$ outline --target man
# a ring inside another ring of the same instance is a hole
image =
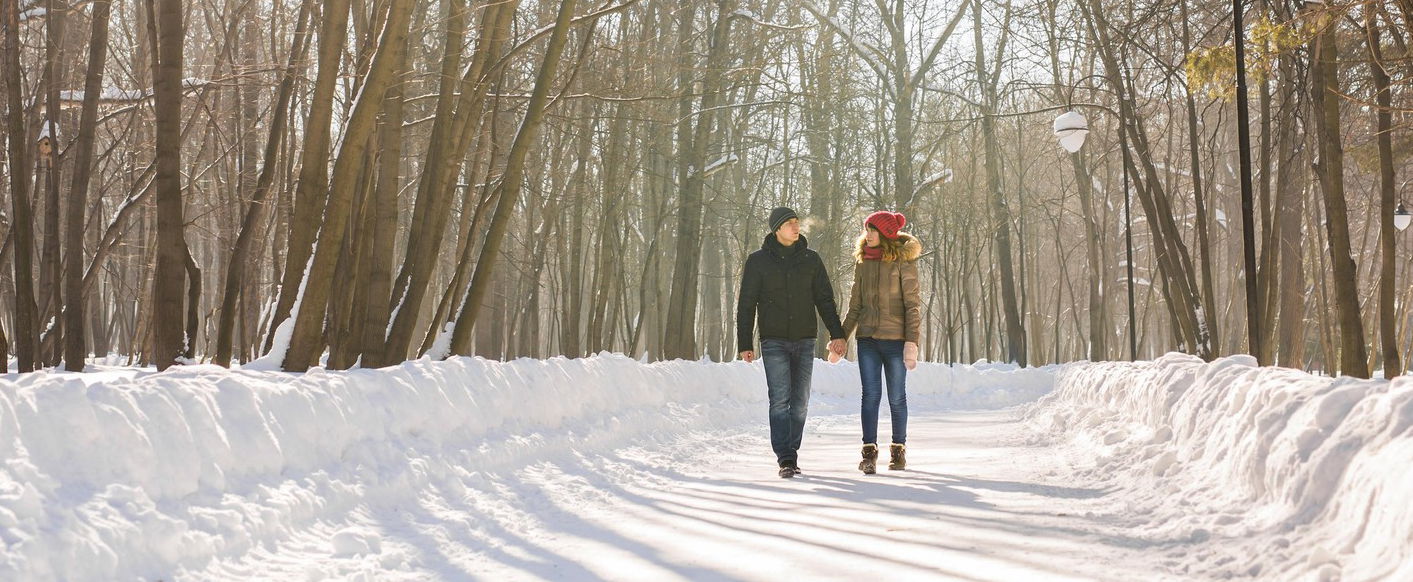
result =
[[[769,214],[769,231],[760,249],[749,256],[744,267],[737,310],[737,333],[740,358],[749,363],[755,359],[753,331],[758,321],[768,389],[771,444],[777,458],[780,478],[790,478],[800,473],[798,458],[807,412],[817,330],[816,311],[831,335],[830,349],[842,351],[844,336],[825,266],[817,253],[809,249],[806,238],[800,234],[800,220],[791,208],[777,207]]]

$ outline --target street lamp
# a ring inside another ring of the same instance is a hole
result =
[[[1239,181],[1242,210],[1243,256],[1246,299],[1246,309],[1249,349],[1261,365],[1270,365],[1269,357],[1264,357],[1262,333],[1260,327],[1261,318],[1256,253],[1252,166],[1245,60],[1245,38],[1242,0],[1232,0],[1232,25],[1234,33],[1234,46],[1239,165]]]
[[[1128,321],[1130,345],[1130,360],[1136,361],[1137,344],[1136,325],[1136,314],[1134,290],[1134,268],[1129,178],[1129,153],[1124,129],[1121,125],[1119,129],[1119,146],[1123,156],[1122,164],[1123,176],[1126,253],[1127,294],[1129,317]],[[1071,154],[1076,154],[1083,146],[1089,130],[1087,119],[1081,114],[1072,110],[1059,115],[1053,123],[1053,130],[1059,145]],[[1119,124],[1123,123],[1121,114]]]
[[[1397,230],[1402,231],[1408,228],[1413,219],[1413,213],[1406,209],[1405,205],[1400,200],[1393,214],[1393,223]]]
[[[1053,132],[1062,147],[1070,153],[1077,153],[1082,147],[1089,132],[1087,120],[1084,115],[1072,110],[1059,115],[1053,122]]]

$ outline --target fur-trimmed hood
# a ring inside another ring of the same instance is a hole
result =
[[[914,236],[909,233],[904,232],[900,232],[897,240],[902,246],[900,256],[901,260],[906,261],[916,261],[921,255],[923,250],[919,240]],[[856,243],[856,247],[853,254],[857,263],[863,261],[862,254],[866,244],[866,236],[860,236]]]

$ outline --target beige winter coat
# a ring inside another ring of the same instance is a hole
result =
[[[916,238],[904,233],[899,236],[904,238],[900,261],[858,259],[855,267],[854,280],[843,328],[846,336],[856,333],[858,337],[870,337],[875,339],[896,340],[918,343],[920,339],[920,289],[917,260],[922,253],[922,247]],[[865,243],[860,239],[860,248]]]

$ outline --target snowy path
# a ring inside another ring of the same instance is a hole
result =
[[[653,457],[653,451],[628,451],[614,459],[586,459],[569,467],[543,465],[526,472],[548,495],[532,503],[546,509],[528,535],[510,545],[536,546],[540,561],[506,560],[491,553],[477,557],[475,573],[489,579],[524,577],[674,580],[888,579],[893,580],[1152,580],[1154,574],[1103,525],[1081,516],[1101,492],[1048,486],[1034,480],[1035,469],[1043,467],[1044,451],[1008,445],[1018,429],[1005,412],[933,414],[912,419],[910,470],[866,476],[857,473],[856,416],[832,416],[815,420],[800,459],[806,475],[793,481],[776,478],[764,431],[700,436],[678,445],[696,454]]]
[[[622,449],[609,454],[569,455],[498,474],[465,478],[466,491],[431,490],[412,511],[400,504],[379,509],[356,508],[354,522],[378,542],[370,555],[346,556],[339,568],[329,568],[326,529],[310,532],[307,557],[294,542],[224,574],[284,577],[299,574],[310,560],[322,558],[324,572],[363,573],[374,579],[585,580],[1121,580],[1159,580],[1141,541],[1125,538],[1119,526],[1085,515],[1106,502],[1101,491],[1047,485],[1038,477],[1057,456],[1018,444],[1023,428],[1006,412],[915,414],[910,429],[910,471],[863,476],[857,472],[856,417],[847,415],[813,418],[801,459],[806,475],[789,481],[776,477],[764,427],[692,433],[666,448]]]
[[[41,373],[0,377],[0,580],[795,580],[1252,580],[1327,582],[1413,581],[1413,468],[1413,376],[1390,381],[1322,377],[1279,368],[1260,368],[1246,355],[1211,362],[1172,353],[1152,362],[1077,363],[1041,369],[996,365],[924,365],[909,376],[910,471],[857,474],[858,375],[854,365],[817,362],[800,479],[779,480],[767,442],[763,372],[759,363],[641,362],[620,356],[492,362],[476,358],[410,362],[385,369],[295,374],[187,366],[172,370],[106,369],[93,374]]]

